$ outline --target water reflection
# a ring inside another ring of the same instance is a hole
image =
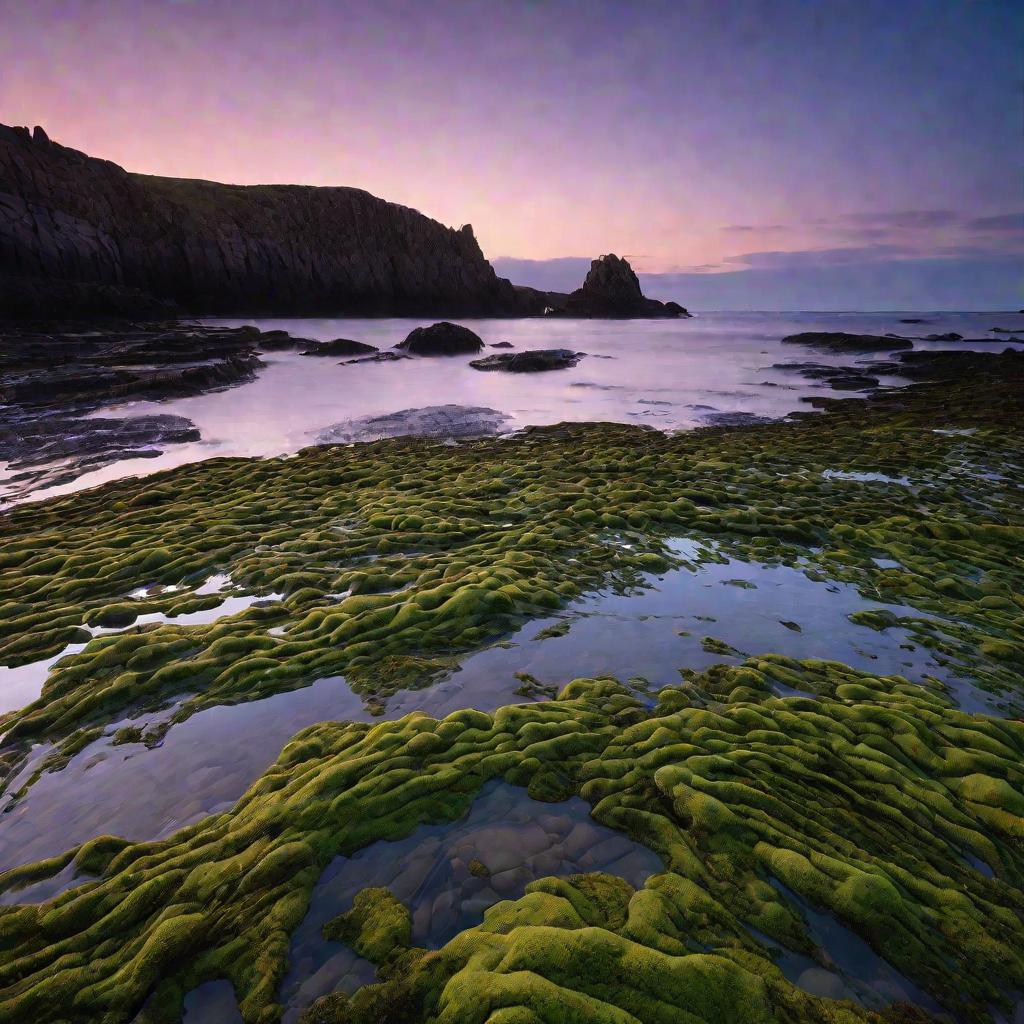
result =
[[[286,1005],[285,1023],[296,1021],[300,1010],[322,995],[339,989],[350,991],[374,980],[374,967],[341,943],[324,941],[320,931],[329,920],[350,909],[357,893],[367,887],[386,887],[412,911],[412,944],[436,949],[462,931],[481,923],[485,910],[502,900],[518,898],[533,879],[605,870],[640,888],[649,876],[665,869],[659,857],[647,848],[592,820],[588,803],[577,797],[553,805],[532,800],[525,790],[497,781],[486,784],[463,820],[449,824],[420,826],[404,840],[374,843],[349,858],[339,857],[324,871],[313,892],[309,911],[293,935],[289,956],[290,970],[282,985],[281,1001]]]

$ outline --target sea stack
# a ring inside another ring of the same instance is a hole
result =
[[[567,296],[563,305],[553,306],[550,315],[591,318],[659,318],[686,317],[690,315],[685,308],[674,302],[667,303],[644,297],[636,274],[627,260],[614,254],[606,254],[594,260],[582,286]]]

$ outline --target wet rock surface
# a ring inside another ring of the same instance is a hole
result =
[[[304,356],[347,356],[366,355],[377,352],[376,346],[344,338],[340,338],[325,342],[313,342],[304,350],[300,354]]]
[[[782,339],[783,344],[797,344],[837,352],[858,352],[891,351],[914,348],[912,340],[895,336],[884,336],[853,334],[842,332],[805,332],[787,336]]]
[[[8,321],[0,324],[0,459],[9,463],[8,488],[15,495],[24,489],[69,481],[84,472],[127,457],[154,457],[168,444],[199,440],[199,431],[182,416],[98,417],[91,414],[108,406],[139,400],[180,397],[232,386],[252,379],[263,364],[256,350],[260,333],[254,328],[215,328],[172,322],[143,325],[115,321],[52,324]]]
[[[497,354],[474,360],[469,364],[476,369],[486,371],[502,371],[514,373],[541,372],[568,368],[576,366],[579,360],[584,354],[567,349],[549,349],[545,350],[529,350],[512,354]]]
[[[865,371],[864,366],[837,366],[810,362],[774,363],[772,369],[796,372],[808,379],[819,380],[836,390],[866,391],[876,388],[881,384],[878,377]]]
[[[344,360],[342,365],[365,363],[392,362],[403,360],[409,360],[414,358],[406,354],[392,351],[386,351],[382,352],[378,351],[370,355],[352,359]]]
[[[898,374],[913,380],[950,381],[987,373],[993,364],[991,355],[986,352],[954,351],[916,351],[899,353],[896,365]],[[1006,348],[998,357],[1000,364],[1015,378],[1024,366],[1024,352]],[[889,364],[882,364],[881,371],[886,372]],[[874,371],[874,365],[869,364],[869,370]]]
[[[362,442],[407,436],[420,436],[442,438],[477,437],[498,433],[510,418],[506,414],[484,407],[445,405],[402,410],[394,413],[353,419],[336,424],[319,434],[317,440],[321,444]]]

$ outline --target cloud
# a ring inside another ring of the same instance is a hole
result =
[[[972,230],[986,232],[1024,233],[1024,212],[1013,213],[991,216],[981,217],[970,221],[966,226]]]
[[[907,255],[907,249],[895,245],[877,244],[866,246],[854,246],[812,250],[755,252],[726,257],[723,262],[730,265],[738,264],[754,269],[784,269],[808,267],[844,265],[854,263],[877,262]]]
[[[928,209],[924,210],[878,211],[845,214],[836,219],[840,223],[860,224],[895,229],[921,229],[950,226],[958,223],[964,218],[962,214],[952,210],[942,209]]]
[[[822,258],[822,251],[773,254],[749,254],[768,258],[757,267],[734,264],[723,271],[721,264],[657,274],[638,274],[645,293],[653,298],[677,301],[693,310],[884,310],[897,311],[972,310],[1014,310],[1020,308],[1021,262],[1018,256],[985,253],[950,255],[941,258],[880,252],[878,247],[851,247]],[[564,291],[577,286],[590,263],[589,258],[571,257],[553,260],[493,260],[496,269],[518,284]],[[550,281],[559,274],[572,276],[559,287],[551,288]]]
[[[730,225],[722,227],[720,230],[726,233],[771,233],[784,232],[790,229],[786,225],[776,224],[768,225]]]

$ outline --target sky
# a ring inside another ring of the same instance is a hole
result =
[[[245,183],[339,184],[357,186],[456,226],[470,222],[487,257],[520,284],[576,287],[592,257],[612,251],[631,259],[649,293],[697,308],[1024,308],[1024,4],[1000,0],[371,0],[0,0],[0,123],[42,125],[55,140],[141,172]]]

